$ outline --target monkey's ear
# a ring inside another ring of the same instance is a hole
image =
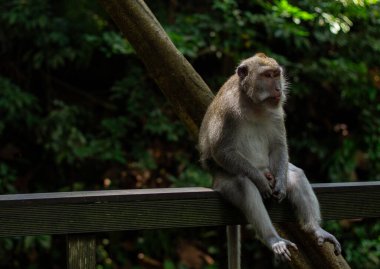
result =
[[[237,74],[241,80],[245,78],[248,74],[248,67],[245,65],[243,64],[239,66],[238,67],[236,71]]]

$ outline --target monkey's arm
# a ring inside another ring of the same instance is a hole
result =
[[[269,198],[272,194],[272,190],[269,182],[262,173],[248,162],[235,148],[231,147],[219,146],[221,147],[215,147],[212,151],[212,156],[214,161],[224,170],[231,174],[245,176],[249,178],[256,186],[259,190],[264,198]]]
[[[289,163],[288,152],[286,142],[280,142],[282,143],[275,144],[270,154],[270,170],[275,178],[276,182],[273,192],[273,196],[280,202],[285,198],[286,194],[287,179],[288,171],[288,161]]]

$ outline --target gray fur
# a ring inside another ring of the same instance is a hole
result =
[[[239,66],[236,73],[224,84],[207,110],[200,128],[199,141],[200,157],[202,165],[210,170],[214,179],[213,188],[221,193],[224,197],[241,210],[255,229],[258,238],[281,260],[290,260],[289,247],[297,248],[293,243],[280,237],[277,233],[272,224],[262,199],[273,197],[280,202],[287,194],[290,201],[295,207],[297,215],[304,229],[314,233],[321,242],[328,241],[334,243],[336,251],[340,253],[340,246],[334,237],[319,227],[320,218],[319,205],[315,195],[303,171],[288,162],[288,152],[284,119],[283,105],[286,99],[287,85],[281,68],[274,59],[267,57],[263,54],[258,54],[243,61]],[[273,190],[265,174],[270,173],[275,178],[275,185]]]

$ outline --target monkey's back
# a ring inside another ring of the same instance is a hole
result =
[[[238,91],[238,79],[237,75],[233,75],[222,86],[209,106],[205,114],[200,127],[199,134],[199,138],[198,145],[200,153],[200,161],[203,167],[210,170],[213,165],[212,154],[213,147],[215,147],[220,139],[222,139],[224,134],[222,130],[226,129],[227,119],[234,117],[232,111],[235,104],[231,103],[231,99],[233,100],[237,98],[229,98],[230,95],[236,95]],[[226,115],[226,110],[228,110],[230,115]],[[221,109],[221,107],[228,108],[230,109]],[[232,120],[227,120],[230,122]]]

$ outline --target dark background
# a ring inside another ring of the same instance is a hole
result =
[[[195,145],[132,49],[97,2],[86,0],[49,1],[45,0],[0,0],[0,193],[15,193],[185,186],[210,186],[210,177],[199,166]],[[239,61],[260,51],[276,59],[285,68],[290,85],[289,101],[286,105],[288,134],[291,161],[304,169],[311,182],[328,182],[380,180],[380,63],[380,6],[378,1],[363,0],[319,1],[242,1],[230,0],[184,1],[146,1],[177,47],[187,58],[215,92],[233,72]],[[105,234],[98,235],[98,268],[165,268],[226,268],[224,227],[212,227],[199,229],[168,230]],[[0,239],[0,268],[65,268],[65,241],[63,235]],[[344,256],[353,268],[380,268],[380,222],[372,220],[325,222],[326,229],[335,234],[342,244]],[[269,268],[274,266],[269,252],[246,230],[244,234],[243,255],[244,267]]]

